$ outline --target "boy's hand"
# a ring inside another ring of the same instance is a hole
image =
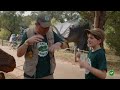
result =
[[[76,54],[76,58],[79,58],[80,60],[81,52],[77,52]]]
[[[79,60],[80,69],[81,68],[83,68],[88,69],[90,66],[88,62],[86,61],[88,60],[83,61]]]
[[[76,55],[76,60],[79,61],[80,61],[81,52],[77,52]]]

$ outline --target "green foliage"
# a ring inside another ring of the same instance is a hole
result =
[[[1,28],[2,28],[11,32],[12,33],[17,33],[19,31],[20,27],[20,23],[22,19],[20,15],[21,13],[16,12],[18,11],[3,11],[0,16],[0,18]]]
[[[108,46],[112,49],[115,49],[116,53],[116,55],[119,55],[120,57],[120,11],[115,11],[117,12],[109,12],[110,15],[107,21],[106,22],[106,28],[105,26],[106,34],[106,42]]]
[[[28,28],[31,24],[33,20],[32,16],[26,16],[22,17],[22,23],[21,21],[20,26],[24,28]]]
[[[59,21],[58,21],[54,18],[52,18],[51,23],[53,25],[60,23]]]
[[[32,11],[32,16],[36,17],[37,16],[41,14],[42,13],[46,13],[50,15],[51,17],[52,18],[53,18],[57,21],[62,23],[66,21],[72,20],[76,20],[76,19],[80,18],[80,16],[78,12],[76,11]]]
[[[78,13],[79,13],[81,18],[85,20],[87,20],[92,23],[94,23],[94,18],[95,14],[94,16],[94,11],[78,11]]]
[[[9,35],[10,35],[10,32],[6,30],[2,29],[1,28],[0,35],[0,39],[2,39],[7,40]]]

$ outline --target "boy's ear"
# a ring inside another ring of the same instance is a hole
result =
[[[102,42],[101,38],[100,40],[99,38],[99,44],[103,43]]]

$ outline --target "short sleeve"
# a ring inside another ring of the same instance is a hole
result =
[[[103,52],[104,53],[99,53],[99,56],[98,54],[97,58],[98,64],[97,62],[98,66],[97,64],[99,70],[106,70],[107,72],[107,63],[105,53]]]

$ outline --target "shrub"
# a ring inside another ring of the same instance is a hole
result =
[[[109,26],[106,30],[106,42],[107,44],[110,48],[115,50],[115,54],[120,56],[120,26],[119,28],[117,27],[113,27]]]

